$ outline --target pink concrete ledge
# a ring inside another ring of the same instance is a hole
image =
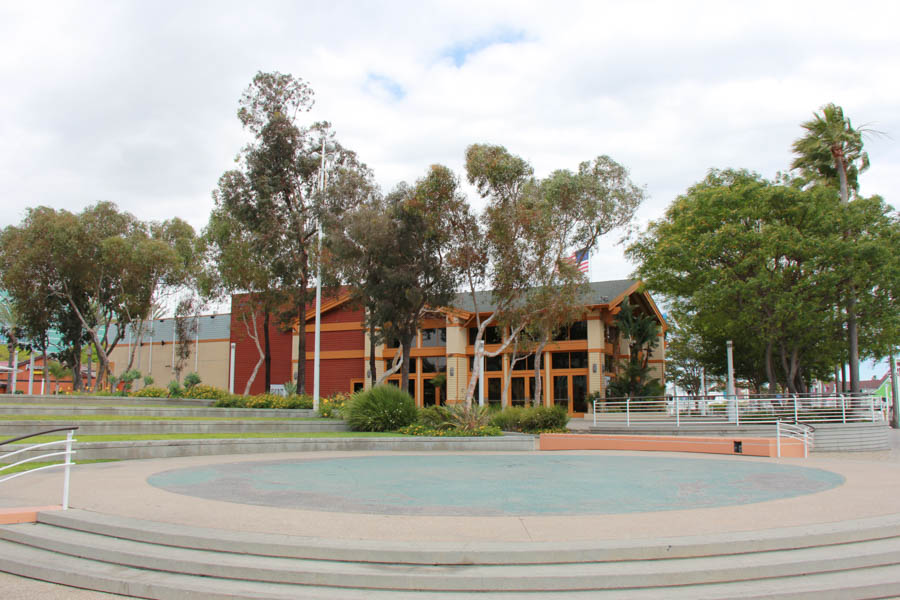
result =
[[[40,512],[63,509],[59,504],[52,506],[27,507],[15,508],[4,508],[0,509],[0,525],[32,522],[36,522],[38,513]]]
[[[582,434],[540,434],[540,450],[613,450],[704,453],[773,457],[777,457],[777,444],[775,438],[743,437],[724,437],[632,435]],[[802,441],[790,439],[781,439],[781,456],[797,458],[804,456]],[[736,452],[736,442],[740,442],[740,452]]]

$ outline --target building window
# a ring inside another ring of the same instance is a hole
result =
[[[513,367],[513,371],[533,371],[535,367],[535,358],[534,354],[533,354],[522,360],[517,360]]]
[[[446,328],[430,328],[421,330],[421,347],[445,347],[447,341],[446,332]]]
[[[497,326],[488,326],[485,331],[483,339],[486,345],[495,344],[500,344],[503,342],[501,329]],[[474,345],[477,335],[478,330],[476,326],[469,328],[469,345]]]
[[[613,343],[618,336],[619,332],[617,326],[607,325],[605,328],[605,341],[608,343]]]
[[[557,329],[553,336],[553,341],[586,340],[587,340],[587,322],[583,320],[572,323],[573,324]]]
[[[551,362],[553,370],[562,369],[586,369],[588,366],[588,356],[586,351],[581,351],[577,352],[554,352],[551,356]]]
[[[414,357],[410,357],[409,364],[409,373],[413,374],[417,372],[417,359]],[[393,364],[393,360],[385,360],[385,371],[389,371]],[[398,373],[401,371],[398,369]]]
[[[494,372],[498,371],[502,372],[503,366],[502,355],[498,355],[494,357],[484,356],[485,364],[485,372]],[[469,357],[469,368],[470,372],[474,372],[474,357]]]
[[[446,371],[447,361],[446,357],[421,357],[422,365],[422,373],[429,373],[442,372]]]

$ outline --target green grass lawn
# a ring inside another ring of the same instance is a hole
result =
[[[142,440],[212,439],[294,438],[353,438],[376,437],[409,437],[402,434],[389,432],[267,432],[189,434],[139,434],[93,435],[76,435],[76,440],[80,442],[135,441]],[[65,436],[40,436],[28,439],[28,443],[40,443],[65,439]]]
[[[1,472],[0,473],[0,477],[37,468],[54,464],[60,464],[62,463],[46,462],[30,462],[12,467]],[[116,462],[118,459],[96,459],[92,460],[76,461],[75,464],[83,464],[109,462]]]
[[[174,417],[162,416],[124,415],[103,414],[83,415],[28,414],[0,414],[0,421],[100,421],[262,421],[266,422],[279,421],[316,421],[327,420],[320,417],[208,417],[200,417],[180,416]]]

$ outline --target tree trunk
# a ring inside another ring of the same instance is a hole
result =
[[[370,384],[373,388],[376,384],[376,362],[375,351],[376,347],[375,342],[375,326],[372,322],[369,327],[369,339],[370,345],[369,360],[370,380]]]
[[[76,342],[73,347],[73,363],[72,367],[73,379],[73,391],[83,391],[84,387],[81,375],[81,346],[80,342]],[[108,372],[108,363],[103,364]]]
[[[401,377],[400,388],[404,391],[408,391],[409,375],[409,363],[412,343],[415,336],[415,332],[411,335],[407,335],[401,342],[403,346],[402,349],[402,356]]]
[[[535,352],[535,370],[534,374],[535,380],[535,392],[532,401],[532,406],[540,406],[544,404],[543,399],[543,392],[542,379],[541,375],[543,351],[549,340],[549,334],[542,339]]]
[[[93,350],[89,345],[87,355],[88,359],[87,366],[87,389],[93,389],[93,373],[92,369],[93,363],[92,358]]]
[[[14,394],[15,390],[13,389],[14,369],[13,371],[14,356],[17,343],[15,336],[9,336],[7,346],[9,352],[8,363],[8,368],[10,369],[7,376],[7,390],[9,394]]]
[[[769,394],[773,395],[776,394],[778,389],[777,380],[775,373],[773,361],[772,350],[773,342],[769,341],[767,344],[765,354],[765,363],[766,373],[769,384]]]
[[[270,333],[269,329],[270,321],[270,311],[267,306],[264,310],[264,321],[263,325],[264,333],[264,347],[265,357],[264,380],[265,388],[264,390],[266,394],[270,393],[271,385],[271,356]]]
[[[856,304],[857,302],[855,293],[848,299],[847,306],[847,323],[849,362],[850,392],[855,395],[860,394],[859,369],[859,359],[858,328],[856,310]]]
[[[846,363],[841,363],[841,393],[843,394],[847,393],[848,389],[847,382],[847,372],[846,374],[847,367]]]
[[[247,311],[245,310],[241,315],[247,334],[253,340],[258,352],[259,357],[250,376],[247,381],[243,394],[245,396],[250,394],[251,387],[260,368],[264,364],[265,358],[265,354],[260,343],[257,322],[257,312],[250,312],[253,326],[252,331],[247,320]]]
[[[783,342],[780,346],[780,356],[787,387],[789,393],[796,393],[790,366],[789,366],[785,348]]]
[[[301,395],[306,393],[306,303],[305,296],[297,303],[298,326],[298,339],[297,344],[298,366],[296,376],[297,393]],[[307,282],[304,279],[301,283],[305,292]]]

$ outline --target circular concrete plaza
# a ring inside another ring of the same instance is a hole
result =
[[[148,477],[149,484],[167,491],[205,499],[281,508],[389,515],[476,516],[575,515],[613,514],[720,507],[769,501],[825,491],[843,484],[844,476],[827,470],[763,461],[705,460],[647,455],[631,456],[596,454],[582,455],[546,453],[542,454],[446,455],[392,455],[339,457],[231,463],[168,470]]]
[[[71,507],[112,515],[225,530],[281,534],[333,540],[371,540],[377,544],[415,542],[523,542],[572,543],[724,534],[829,524],[900,513],[900,457],[890,453],[821,453],[804,460],[629,452],[519,452],[407,453],[346,451],[185,457],[78,465],[72,472]],[[37,506],[55,502],[61,491],[62,473],[50,471],[10,481],[0,495],[0,506]]]

